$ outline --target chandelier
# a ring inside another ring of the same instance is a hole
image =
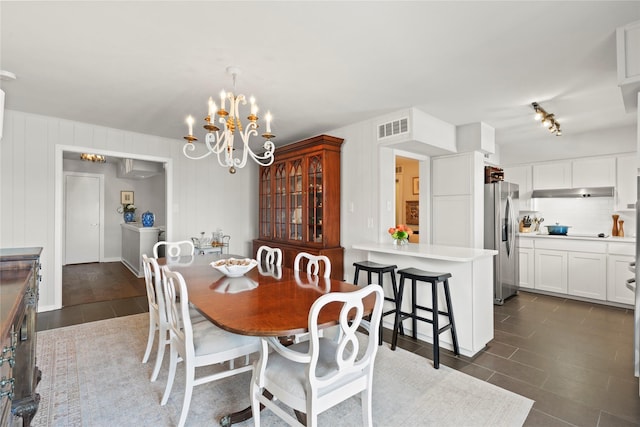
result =
[[[193,135],[193,129],[194,119],[191,115],[187,117],[188,135],[183,138],[187,141],[183,148],[184,155],[190,159],[199,160],[213,154],[217,156],[218,163],[224,167],[228,167],[231,174],[235,173],[237,168],[245,167],[248,156],[261,166],[268,166],[273,163],[275,146],[271,140],[275,135],[271,133],[271,123],[272,117],[269,110],[265,116],[266,126],[266,132],[261,135],[265,140],[262,146],[264,152],[260,154],[251,150],[249,143],[250,138],[258,134],[258,107],[253,96],[249,98],[250,108],[247,124],[244,128],[240,115],[240,105],[246,105],[247,101],[245,95],[240,94],[236,95],[236,78],[240,71],[237,67],[229,67],[225,70],[233,77],[233,92],[226,92],[222,90],[220,94],[220,110],[210,96],[208,103],[208,114],[204,119],[206,123],[203,127],[207,132],[205,136],[205,143],[207,151],[201,155],[191,154],[196,148],[193,142],[198,140]],[[242,143],[242,157],[236,157],[234,144],[236,135],[240,136]],[[229,104],[229,111],[225,110],[227,100]],[[222,129],[216,126],[216,121],[221,125]]]
[[[548,129],[551,133],[555,133],[556,136],[562,136],[562,132],[560,128],[560,123],[555,119],[554,114],[547,113],[536,101],[531,104],[535,111],[535,120],[540,121],[542,126]]]
[[[105,156],[101,155],[85,153],[81,153],[80,156],[81,159],[86,161],[90,161],[96,163],[104,163],[107,161],[106,160]]]

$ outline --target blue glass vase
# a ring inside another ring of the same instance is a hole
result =
[[[135,218],[135,212],[131,211],[129,212],[124,212],[124,219],[125,223],[127,223],[134,222]]]
[[[149,211],[145,211],[141,216],[142,225],[145,227],[151,227],[154,225],[154,221],[155,219],[154,214]]]

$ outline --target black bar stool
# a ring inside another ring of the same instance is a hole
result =
[[[397,338],[398,328],[402,326],[402,321],[408,318],[412,318],[413,338],[417,339],[417,320],[433,324],[433,360],[435,369],[439,369],[439,335],[446,330],[451,330],[453,346],[455,355],[459,355],[459,349],[453,314],[449,288],[448,278],[452,277],[450,273],[435,273],[421,270],[414,268],[407,268],[398,271],[400,278],[400,282],[397,300],[397,305],[400,309],[396,311],[395,321],[391,349],[395,350],[397,342]],[[417,296],[416,285],[417,281],[427,282],[431,284],[432,307],[430,308],[417,304]],[[405,279],[411,279],[412,305],[412,309],[411,313],[401,312],[401,305],[403,296]],[[440,311],[438,307],[438,283],[443,283],[447,311]],[[448,317],[450,323],[440,328],[438,314],[443,315]],[[425,310],[432,314],[431,319],[419,316],[416,310]]]
[[[360,270],[367,271],[367,285],[372,284],[372,273],[377,273],[378,277],[378,284],[383,288],[383,281],[384,273],[389,273],[391,277],[392,287],[394,298],[384,296],[386,300],[394,303],[394,309],[382,313],[379,334],[379,345],[382,345],[382,322],[385,316],[396,313],[400,307],[397,302],[398,292],[396,278],[397,265],[387,265],[369,261],[360,261],[353,263],[355,270],[353,283],[357,285],[360,271]],[[400,326],[402,335],[404,335],[404,330],[401,324]]]

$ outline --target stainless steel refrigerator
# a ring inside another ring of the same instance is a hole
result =
[[[517,244],[518,238],[519,189],[517,184],[501,181],[485,184],[484,211],[484,248],[497,250],[498,254],[494,258],[494,304],[502,305],[508,297],[517,294],[519,287],[519,260]]]
[[[640,176],[637,177],[637,196],[638,194],[636,205],[636,257],[635,262],[631,264],[630,269],[635,272],[635,277],[627,281],[627,287],[635,291],[634,318],[634,371],[636,377],[640,377],[640,290],[638,286],[640,283],[640,202]],[[639,385],[639,395],[640,393],[640,383]]]

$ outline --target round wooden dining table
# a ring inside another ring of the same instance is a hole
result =
[[[178,272],[185,278],[189,300],[201,314],[219,327],[233,333],[265,337],[287,337],[308,332],[308,317],[311,306],[322,295],[328,292],[351,292],[360,288],[356,285],[341,281],[312,275],[285,267],[265,266],[259,264],[241,277],[228,277],[213,268],[212,263],[227,258],[245,258],[240,256],[215,253],[189,256],[160,258],[158,264],[167,266],[170,270]],[[321,312],[318,319],[319,328],[325,328],[337,324],[341,307],[340,303],[330,303]],[[220,419],[220,424],[224,427],[252,418],[251,406],[242,410],[225,416]],[[368,314],[373,310],[374,296],[372,295],[364,301],[364,313]],[[296,413],[300,420],[304,420],[304,414]]]
[[[312,275],[285,267],[267,266],[258,265],[241,277],[228,277],[213,268],[211,263],[224,258],[244,258],[236,255],[216,254],[207,254],[182,257],[169,257],[159,260],[160,265],[167,265],[170,270],[180,272],[186,281],[189,300],[202,315],[221,328],[234,333],[246,335],[283,337],[308,332],[308,315],[313,302],[326,292],[348,292],[360,289],[356,285],[341,281]],[[320,313],[319,324],[321,328],[335,325],[339,317],[340,303],[330,304]],[[373,306],[373,297],[365,301],[365,313],[370,313]]]

